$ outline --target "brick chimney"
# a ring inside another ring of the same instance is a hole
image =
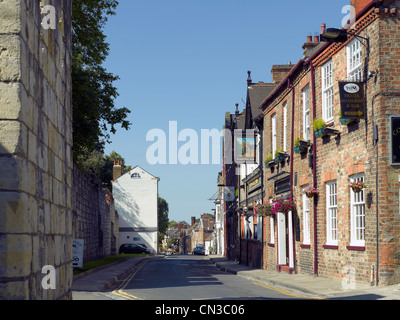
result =
[[[285,78],[289,72],[293,69],[294,65],[293,65],[290,63],[286,65],[273,65],[271,70],[272,78],[272,83],[277,84],[281,83]]]
[[[357,16],[367,5],[371,3],[371,0],[351,0],[350,3],[355,9],[355,15]]]
[[[195,217],[191,217],[191,225],[192,227],[195,223],[196,222],[196,218]]]
[[[113,173],[113,180],[115,180],[122,176],[122,164],[120,160],[114,160]]]

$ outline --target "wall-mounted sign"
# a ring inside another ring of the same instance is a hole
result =
[[[224,201],[228,202],[230,201],[234,201],[235,199],[235,187],[229,187],[225,186],[224,188],[223,186],[223,197]]]
[[[253,130],[247,130],[242,132],[241,130],[235,130],[234,139],[234,145],[235,163],[241,163],[254,164],[256,159],[256,141],[255,134]]]
[[[84,240],[82,239],[73,239],[72,242],[72,264],[73,268],[82,268],[83,264],[83,256]]]
[[[365,97],[365,92],[363,83],[351,82],[339,82],[339,86],[341,107],[341,118],[348,119],[365,119],[365,104],[366,106]]]
[[[390,119],[390,149],[391,165],[400,165],[400,116],[391,116]]]

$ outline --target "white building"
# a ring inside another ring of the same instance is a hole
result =
[[[133,243],[144,244],[154,253],[158,253],[158,186],[159,178],[155,177],[140,167],[138,166],[126,173],[122,174],[122,169],[120,161],[115,161],[113,172],[114,177],[113,184],[113,195],[115,203],[115,207],[119,215],[119,244]]]

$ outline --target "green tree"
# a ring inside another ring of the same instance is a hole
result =
[[[101,150],[96,150],[96,149],[91,152],[80,155],[77,157],[78,161],[78,165],[81,171],[85,173],[91,172],[97,176],[102,182],[103,186],[111,190],[112,190],[113,171],[114,160],[121,161],[122,165],[123,172],[128,172],[133,168],[130,166],[125,166],[125,159],[121,155],[114,151],[111,152],[110,155],[104,155]]]
[[[72,5],[72,38],[73,42],[72,55],[73,131],[73,154],[75,163],[79,161],[79,157],[95,150],[97,145],[102,141],[110,142],[110,133],[115,133],[117,124],[128,131],[131,124],[127,119],[130,110],[126,108],[115,108],[114,101],[119,95],[113,84],[119,78],[106,70],[102,65],[109,53],[109,44],[105,41],[106,37],[103,30],[109,16],[114,15],[118,4],[117,0],[73,0]]]
[[[169,226],[169,220],[168,216],[169,210],[169,206],[166,200],[160,197],[158,197],[158,220],[159,232],[165,235],[167,230]]]

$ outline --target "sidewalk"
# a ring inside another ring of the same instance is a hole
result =
[[[298,274],[289,274],[285,272],[269,271],[248,267],[226,259],[220,256],[212,255],[208,257],[212,263],[215,263],[216,267],[223,271],[232,273],[250,280],[264,284],[293,291],[298,292],[311,297],[319,297],[329,299],[334,299],[371,300],[400,300],[400,284],[392,286],[373,287],[368,284],[356,282],[355,289],[347,289],[343,288],[341,279],[333,279],[321,277],[314,277],[310,275]]]
[[[115,285],[119,281],[123,279],[128,276],[128,274],[141,265],[141,263],[151,259],[159,258],[159,256],[155,256],[151,257],[138,257],[130,258],[115,263],[91,270],[81,274],[75,275],[73,281],[71,291],[94,292],[101,292],[105,291]]]

